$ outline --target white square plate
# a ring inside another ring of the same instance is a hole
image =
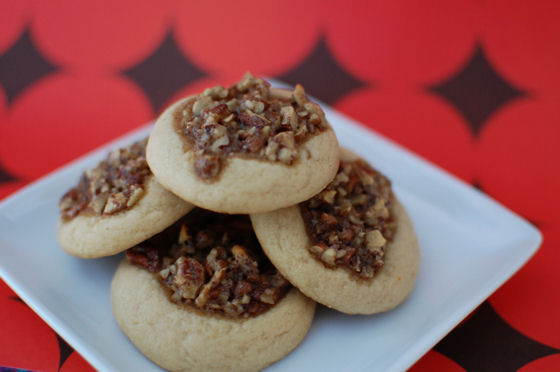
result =
[[[311,331],[301,345],[287,357],[270,367],[270,371],[398,371],[407,369],[523,265],[536,251],[542,239],[538,230],[491,199],[426,161],[331,109],[323,107],[342,145],[351,148],[388,176],[393,182],[395,192],[410,213],[420,241],[422,258],[416,287],[409,298],[395,310],[374,316],[349,316],[319,306]],[[84,170],[94,165],[112,149],[147,135],[151,126],[146,126],[83,157],[41,179],[0,204],[0,275],[25,302],[97,369],[104,371],[156,371],[161,370],[139,353],[118,328],[111,311],[109,288],[113,273],[122,256],[91,260],[82,260],[67,255],[58,247],[55,234],[58,215],[58,200],[65,191],[76,183]]]

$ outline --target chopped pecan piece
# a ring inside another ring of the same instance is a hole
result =
[[[125,208],[127,203],[127,199],[123,192],[118,192],[120,193],[111,194],[107,200],[107,201],[103,210],[104,215],[105,214],[112,214],[124,209]]]
[[[305,92],[303,88],[300,84],[297,84],[292,94],[295,102],[296,102],[298,106],[304,107],[304,106],[307,102],[307,98]]]
[[[272,138],[272,141],[278,143],[278,147],[277,154],[276,158],[282,162],[286,164],[291,164],[295,159],[298,153],[295,147],[294,133],[290,131],[291,132],[283,132],[278,134]]]
[[[366,245],[369,250],[375,253],[381,253],[381,249],[383,248],[386,243],[386,239],[383,237],[382,233],[378,230],[371,230],[373,231],[368,231],[366,234]]]
[[[196,260],[190,257],[186,258],[182,256],[172,265],[176,266],[175,270],[168,269],[173,273],[170,279],[168,276],[167,278],[172,283],[171,288],[176,292],[178,292],[181,297],[187,299],[193,299],[197,297],[198,290],[205,282],[205,271],[203,266]]]
[[[201,178],[206,179],[210,179],[216,177],[220,170],[221,164],[220,166],[220,161],[218,157],[214,155],[202,155],[195,160],[194,169],[196,174]]]
[[[324,190],[318,195],[318,199],[323,202],[329,204],[333,204],[335,199],[336,193],[338,193],[334,190]]]
[[[145,192],[143,188],[136,188],[134,189],[133,189],[126,203],[126,207],[129,208],[131,207],[139,201],[144,194],[144,192]]]
[[[321,258],[325,264],[326,263],[329,266],[334,266],[335,264],[336,254],[336,250],[332,247],[327,249],[322,253]]]
[[[126,251],[126,256],[129,261],[146,269],[151,272],[156,272],[160,266],[160,262],[158,250],[152,247],[140,245],[135,247],[135,249]]]

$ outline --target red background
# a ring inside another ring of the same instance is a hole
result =
[[[556,1],[294,1],[193,2],[132,0],[120,1],[0,1],[0,199],[72,159],[154,118],[166,104],[183,95],[217,83],[227,85],[247,70],[295,83],[302,82],[312,94],[456,174],[536,224],[544,234],[544,245],[527,265],[413,367],[413,371],[447,370],[508,371],[560,370],[560,323],[557,317],[560,306],[557,284],[560,280],[560,219],[555,212],[560,203],[560,4]],[[49,371],[81,371],[91,368],[0,281],[0,326],[5,337],[0,338],[0,365]]]

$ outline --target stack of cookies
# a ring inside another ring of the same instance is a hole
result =
[[[409,217],[393,193],[388,179],[350,151],[339,148],[335,135],[320,106],[310,101],[299,84],[293,91],[270,88],[268,83],[249,74],[228,89],[217,86],[173,104],[158,118],[149,138],[110,153],[98,166],[85,172],[77,185],[61,198],[58,237],[62,249],[81,258],[95,258],[126,251],[126,257],[116,271],[110,290],[115,318],[127,337],[151,360],[168,370],[259,370],[285,356],[301,342],[311,325],[316,302],[348,314],[371,314],[392,309],[404,300],[413,288],[419,264],[419,248]]]

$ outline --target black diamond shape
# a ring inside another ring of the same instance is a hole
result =
[[[59,371],[62,367],[64,363],[72,353],[74,350],[68,343],[55,332],[55,334],[57,338],[59,349],[59,365],[58,369]]]
[[[72,353],[74,350],[66,341],[55,332],[56,337],[58,342],[59,350],[59,363],[58,370],[60,370],[64,363]],[[15,301],[19,302],[25,306],[28,306],[17,296],[11,296],[10,298]],[[0,368],[1,371],[3,369],[1,368]]]
[[[503,78],[499,74],[492,66],[486,57],[481,46],[477,46],[472,57],[465,67],[456,74],[440,84],[430,87],[429,90],[444,97],[452,103],[463,115],[467,120],[474,135],[478,135],[488,117],[501,106],[516,98],[527,95],[526,93],[518,89],[509,83]]]
[[[0,183],[15,181],[16,179],[14,176],[9,173],[4,169],[3,170],[1,163],[0,166]]]
[[[478,179],[474,179],[471,184],[474,188],[481,192],[486,194],[486,192],[483,188],[481,183]]]
[[[27,87],[44,76],[59,69],[45,59],[39,52],[33,43],[29,30],[27,28],[22,34],[15,44],[2,55],[0,57],[0,83],[3,86],[7,96],[8,103],[10,103]]]
[[[303,85],[308,93],[328,104],[332,104],[349,92],[355,89],[365,86],[365,83],[355,78],[338,64],[335,58],[330,52],[327,44],[322,36],[315,46],[314,50],[297,66],[290,71],[277,77],[280,79],[294,85],[298,83]]]
[[[545,224],[546,223],[541,220],[536,220],[528,216],[522,214],[523,217],[527,220],[535,227],[540,230],[542,229],[542,228]],[[491,196],[485,189],[482,184],[480,180],[476,179],[474,179],[471,184],[471,185],[479,191],[483,193]]]
[[[165,39],[151,55],[137,65],[125,70],[123,73],[140,85],[148,96],[155,110],[159,110],[170,96],[184,86],[200,78],[207,76],[205,72],[199,69],[186,58],[179,50],[171,33],[169,33]]]
[[[27,306],[23,300],[22,300],[17,296],[11,296],[9,297],[10,299],[25,305],[26,306]]]
[[[557,353],[560,351],[544,345],[523,335],[507,324],[494,310],[488,302],[484,302],[469,319],[454,330],[445,338],[436,345],[435,350],[442,353],[456,362],[468,371],[492,372],[497,371],[514,371],[526,364],[541,357]]]

